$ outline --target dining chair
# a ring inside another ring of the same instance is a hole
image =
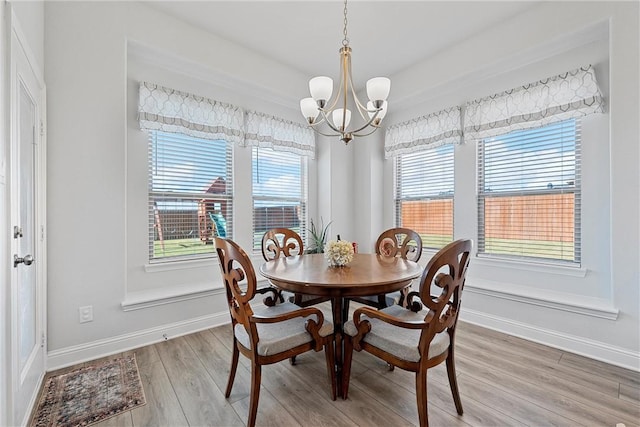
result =
[[[445,361],[450,386],[457,413],[462,416],[463,412],[456,378],[454,352],[455,346],[455,334],[469,258],[472,247],[472,240],[456,240],[447,245],[435,254],[428,263],[422,275],[418,291],[411,292],[408,296],[409,302],[415,297],[419,297],[426,308],[417,313],[396,304],[378,311],[366,306],[356,309],[352,319],[344,325],[344,330],[346,335],[342,387],[343,398],[347,399],[353,351],[366,351],[397,367],[416,373],[416,394],[420,426],[428,426],[427,395],[427,370]],[[435,295],[430,294],[433,289],[440,292]]]
[[[272,288],[257,289],[256,275],[249,257],[241,247],[231,240],[215,237],[214,242],[225,286],[233,331],[233,348],[231,366],[225,397],[229,397],[233,386],[240,352],[251,361],[251,383],[248,421],[247,426],[255,426],[261,379],[261,366],[272,364],[311,350],[320,351],[324,348],[330,388],[330,398],[336,400],[336,383],[333,329],[333,323],[324,320],[323,312],[313,307],[301,308],[289,302],[277,303],[276,289]],[[267,300],[269,305],[254,304],[255,294],[271,292],[275,295]]]
[[[417,262],[420,258],[422,254],[422,240],[419,234],[413,230],[406,228],[392,228],[381,233],[377,240],[375,248],[376,253],[380,255],[392,257],[398,256],[413,261]],[[381,309],[395,304],[404,305],[410,287],[409,286],[402,290],[387,294],[350,298],[354,301]]]
[[[265,232],[262,239],[262,255],[266,262],[283,256],[288,257],[288,256],[301,255],[304,253],[304,247],[302,239],[299,234],[293,230],[286,228],[274,228]],[[289,296],[289,301],[301,307],[305,307],[317,304],[329,300],[329,298],[303,294],[295,293]]]

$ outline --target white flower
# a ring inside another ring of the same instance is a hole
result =
[[[351,242],[346,241],[342,240],[336,241],[331,239],[326,245],[324,250],[325,252],[325,257],[331,266],[343,266],[347,264],[353,260],[354,252],[353,246]]]

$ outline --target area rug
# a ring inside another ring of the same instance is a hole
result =
[[[38,427],[86,426],[99,422],[146,403],[145,397],[138,370],[135,355],[111,359],[48,378],[45,383],[31,426]]]

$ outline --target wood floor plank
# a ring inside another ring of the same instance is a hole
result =
[[[290,411],[295,411],[297,408],[286,408],[265,388],[261,387],[257,414],[256,426],[261,427],[304,426],[291,415]],[[232,404],[241,419],[247,420],[249,412],[249,396]],[[243,367],[238,369],[244,369]]]
[[[160,357],[189,424],[195,426],[222,426],[243,425],[243,421],[239,418],[235,411],[219,389],[183,336],[156,345]]]
[[[147,403],[145,405],[135,408],[131,412],[134,426],[157,426],[161,425],[182,426],[187,426],[188,422],[179,403],[165,370],[163,364],[159,361],[147,363],[142,356],[138,359],[139,371]]]
[[[463,406],[464,414],[463,418],[465,422],[475,426],[522,426],[525,424],[518,421],[497,410],[492,406],[488,406],[481,403],[481,400],[475,400],[467,397],[466,390],[461,388],[460,393]],[[442,364],[428,370],[428,393],[429,405],[434,405],[453,416],[458,417],[447,376],[445,365]],[[415,373],[396,368],[394,371],[380,372],[376,374],[382,378],[392,382],[412,392],[415,392]]]
[[[640,374],[486,329],[461,322],[458,329],[456,353],[458,378],[464,415],[456,415],[444,364],[429,370],[428,393],[430,426],[455,426],[592,426],[624,424],[628,427],[638,426],[640,422]],[[148,404],[102,422],[99,426],[170,426],[243,425],[247,419],[250,369],[250,361],[241,356],[232,396],[228,400],[223,397],[230,365],[232,338],[230,324],[123,353],[125,355],[135,353]],[[257,425],[308,426],[347,426],[386,427],[418,424],[414,374],[399,369],[389,372],[384,362],[365,352],[354,354],[349,400],[330,401],[324,353],[308,352],[298,357],[298,365],[292,366],[286,361],[264,367]],[[67,371],[86,366],[81,363],[62,370]]]
[[[232,356],[231,350],[224,346],[217,337],[208,330],[184,337],[198,356],[201,362],[222,393],[225,393],[229,375]],[[231,404],[237,401],[245,398],[249,396],[251,383],[250,373],[245,369],[239,369],[242,365],[237,368],[232,392],[228,399]],[[240,358],[244,358],[244,356],[240,355]]]
[[[524,398],[518,396],[494,385],[483,381],[465,373],[461,373],[458,378],[459,386],[465,397],[471,399],[481,402],[485,405],[495,408],[501,413],[505,414],[505,416],[530,426],[550,426],[565,427],[578,425],[575,421],[561,416],[553,412],[540,407]]]
[[[292,414],[300,424],[307,426],[353,426],[357,425],[339,410],[338,403],[329,399],[329,387],[327,386],[324,393],[319,393],[312,388],[309,383],[300,379],[298,375],[294,375],[290,373],[301,366],[291,366],[285,361],[276,364],[265,366],[262,371],[262,383],[271,393],[277,399],[286,407],[295,408]]]
[[[640,388],[631,386],[626,384],[620,384],[620,388],[619,395],[620,399],[622,399],[638,406],[638,418],[640,418]]]
[[[636,372],[620,367],[616,366],[575,354],[565,352],[559,362],[561,365],[570,366],[590,373],[599,375],[603,377],[620,383],[629,385],[640,388],[640,372]]]
[[[131,411],[127,411],[115,416],[101,422],[94,424],[93,427],[133,427],[133,423]]]
[[[507,358],[489,354],[476,347],[465,347],[466,343],[459,346],[465,350],[458,353],[477,362],[490,366],[494,365],[499,359],[499,368],[510,375],[515,376],[532,384],[552,390],[557,394],[586,404],[593,408],[613,414],[625,416],[629,421],[638,418],[638,406],[605,393],[601,389],[593,386],[593,377],[587,374],[577,375],[570,375],[563,371],[563,367],[553,366],[544,369],[522,363],[518,358]],[[524,370],[523,366],[528,366]]]
[[[457,365],[461,371],[501,388],[515,396],[525,399],[545,409],[582,425],[613,425],[621,421],[621,417],[610,414],[594,407],[556,393],[550,393],[548,388],[528,382],[515,376],[511,375],[509,371],[501,370],[458,356]],[[636,420],[624,420],[632,425]]]
[[[456,329],[458,338],[465,336],[476,337],[480,336],[485,340],[489,341],[507,348],[516,348],[524,353],[535,354],[538,359],[546,359],[553,362],[558,362],[562,356],[564,351],[536,343],[517,337],[462,321],[459,321]]]
[[[412,422],[394,413],[392,409],[365,393],[356,386],[350,388],[349,399],[345,400],[338,398],[334,406],[356,423],[363,426],[378,425],[391,425],[396,426],[411,425]],[[291,375],[296,375],[316,390],[319,394],[326,393],[328,384],[326,368],[323,352],[311,352],[307,354],[310,355],[314,354],[323,358],[313,361],[310,357],[303,360],[300,364],[287,369]],[[360,375],[378,375],[370,370],[360,371]]]
[[[414,424],[418,424],[417,402],[415,393],[381,377],[376,375],[365,375],[367,374],[351,379],[351,384],[370,396],[373,401],[379,401],[399,415]],[[429,424],[433,426],[469,426],[464,420],[463,416],[453,416],[434,405],[428,405],[428,410]]]
[[[617,397],[619,387],[616,381],[583,371],[570,366],[565,366],[549,360],[537,358],[538,351],[526,351],[516,346],[510,344],[504,345],[474,337],[458,337],[456,344],[457,354],[490,364],[496,363],[499,359],[501,366],[508,367],[513,372],[537,373],[539,378],[533,381],[548,380],[552,378],[560,380],[560,384],[567,387],[574,385],[585,388],[594,390],[612,397]],[[535,344],[542,349],[546,346]]]

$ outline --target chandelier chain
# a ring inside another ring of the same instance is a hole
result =
[[[347,0],[345,0],[344,3],[344,24],[343,33],[344,37],[342,43],[343,46],[345,47],[349,46],[349,40],[347,34],[347,26],[348,22],[347,17]]]

